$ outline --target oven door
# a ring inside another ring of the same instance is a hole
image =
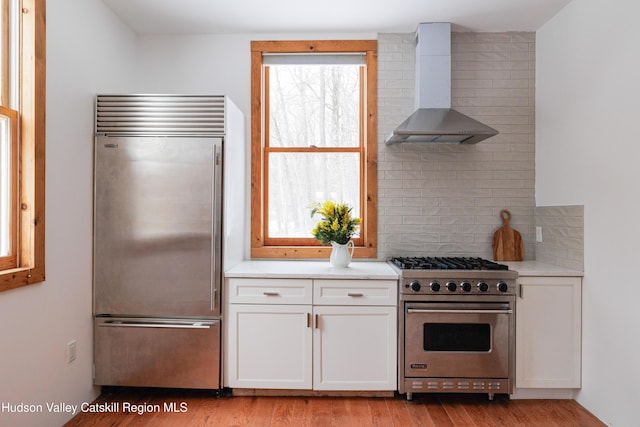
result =
[[[429,303],[405,303],[405,377],[458,378],[509,378],[509,366],[510,340],[514,325],[512,308],[508,302],[431,302]]]

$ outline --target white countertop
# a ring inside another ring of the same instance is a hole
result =
[[[248,260],[240,263],[225,272],[225,277],[248,278],[301,278],[320,279],[324,278],[343,279],[399,279],[397,274],[385,261],[354,261],[346,268],[333,268],[327,259],[316,261],[286,260]],[[537,261],[508,262],[500,260],[500,263],[508,265],[510,270],[518,271],[520,277],[533,276],[557,276],[580,277],[584,275],[583,271],[575,270]]]
[[[531,276],[559,276],[582,277],[585,272],[536,261],[511,262],[501,261],[499,262],[502,264],[508,265],[510,270],[518,271],[520,277]]]
[[[380,261],[367,262],[354,261],[346,268],[333,268],[327,259],[315,261],[299,261],[295,260],[287,261],[270,261],[256,260],[244,261],[224,272],[225,277],[244,278],[299,278],[320,279],[324,278],[339,279],[387,279],[398,280],[398,275],[386,262]]]

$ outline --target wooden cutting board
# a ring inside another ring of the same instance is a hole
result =
[[[522,261],[524,257],[524,252],[522,238],[519,232],[510,227],[511,213],[507,210],[501,210],[500,214],[503,224],[494,234],[493,239],[493,256],[495,261]]]

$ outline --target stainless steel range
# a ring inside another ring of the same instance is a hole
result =
[[[515,350],[515,305],[517,272],[509,270],[507,266],[479,258],[447,257],[415,258],[391,258],[389,264],[400,274],[398,352],[399,392],[411,400],[414,392],[424,393],[428,392],[485,393],[492,399],[495,393],[513,394]]]

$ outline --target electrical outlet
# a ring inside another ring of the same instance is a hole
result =
[[[67,363],[69,363],[73,362],[76,358],[76,340],[73,340],[67,343]]]
[[[535,227],[536,233],[536,242],[542,242],[543,238],[543,231],[541,226],[537,226]]]

